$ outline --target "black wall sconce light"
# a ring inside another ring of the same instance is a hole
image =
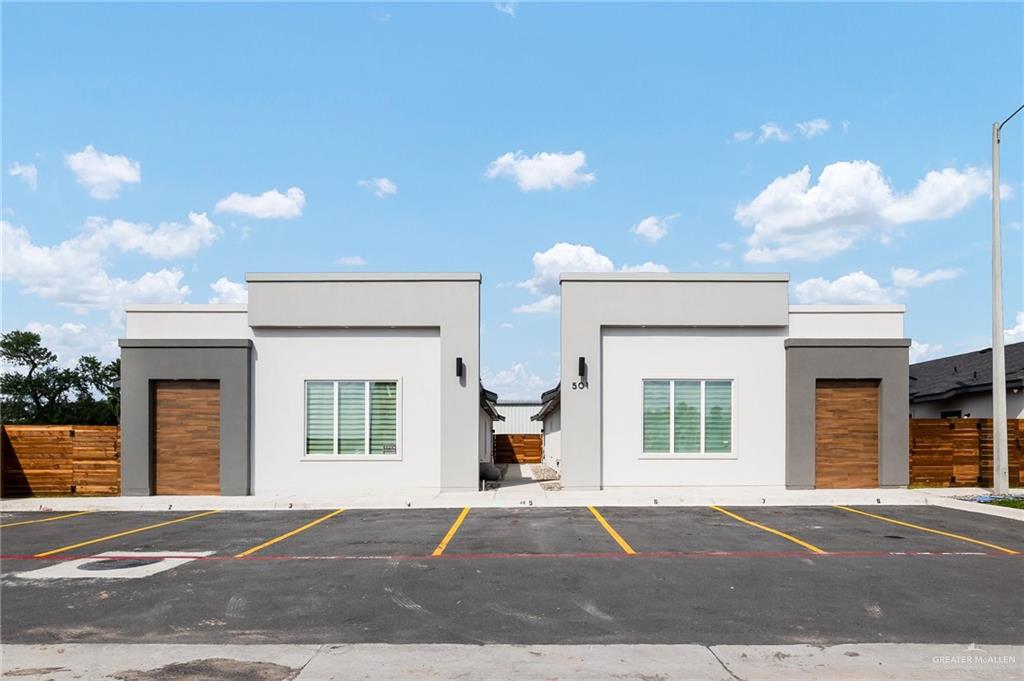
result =
[[[465,371],[465,365],[462,357],[456,357],[456,376],[460,379],[464,377]]]
[[[585,357],[581,356],[578,359],[578,374],[581,379],[585,379],[586,375],[586,362]]]

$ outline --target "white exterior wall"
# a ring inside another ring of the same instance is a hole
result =
[[[543,422],[543,454],[542,463],[547,466],[560,471],[561,461],[561,450],[560,446],[561,430],[561,409],[556,409],[546,416]]]
[[[784,329],[605,328],[602,334],[603,397],[602,402],[603,486],[641,486],[758,485],[777,486],[785,485],[785,409],[786,385]],[[728,455],[643,455],[642,380],[644,379],[733,379],[733,453]]]
[[[537,421],[531,421],[531,417],[539,411],[542,403],[538,402],[528,404],[496,404],[496,411],[504,417],[505,421],[494,422],[494,432],[498,434],[537,434],[541,432],[542,424]]]
[[[343,489],[371,489],[424,487],[437,488],[441,484],[440,419],[440,339],[438,329],[307,329],[257,330],[255,334],[254,417],[254,493],[258,495],[285,495],[326,496]],[[380,459],[327,456],[304,457],[304,430],[305,380],[341,380],[345,379],[398,380],[398,444],[400,459]]]
[[[946,400],[923,402],[910,405],[911,418],[940,418],[942,412],[960,410],[963,418],[992,418],[992,403],[991,394],[987,392],[953,397]],[[1024,392],[1007,390],[1007,418],[1018,419],[1024,419]]]
[[[251,339],[253,335],[248,323],[248,313],[245,305],[138,305],[126,307],[126,339]]]
[[[903,338],[903,321],[905,307],[901,305],[791,305],[789,309],[789,336],[793,338]]]

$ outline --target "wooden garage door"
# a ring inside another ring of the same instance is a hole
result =
[[[153,388],[154,491],[157,495],[218,495],[220,491],[220,401],[218,381],[155,381]]]
[[[878,486],[878,427],[879,387],[877,381],[857,380],[818,380],[816,387],[815,427],[816,439],[815,484],[817,488],[869,488]]]

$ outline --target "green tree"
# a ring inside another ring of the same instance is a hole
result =
[[[120,360],[105,364],[91,356],[83,356],[74,368],[63,368],[58,365],[56,354],[43,346],[39,334],[23,331],[12,331],[0,336],[0,357],[3,361],[3,373],[0,377],[0,420],[6,423],[83,425],[88,424],[117,424],[119,411],[119,391],[117,382],[120,371]]]

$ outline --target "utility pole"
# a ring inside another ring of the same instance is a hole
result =
[[[993,491],[998,494],[1008,494],[1008,451],[1005,372],[1005,361],[1002,292],[1001,224],[1000,209],[1000,136],[1002,127],[1023,109],[1023,105],[1001,123],[993,123],[992,133],[992,357],[993,469]]]

